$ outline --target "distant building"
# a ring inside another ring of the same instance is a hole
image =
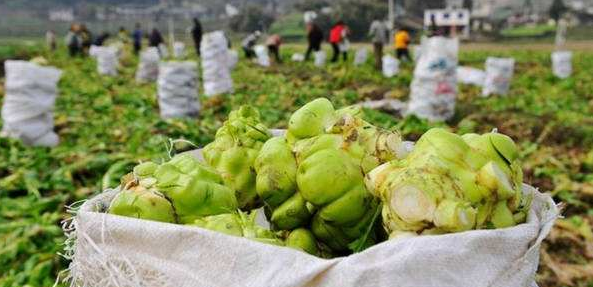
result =
[[[431,9],[429,10],[425,10],[424,15],[424,29],[427,30],[431,27],[433,17],[435,23],[437,27],[442,28],[447,31],[453,26],[457,27],[458,35],[462,38],[469,38],[470,28],[470,11],[467,9]]]
[[[59,21],[70,22],[74,21],[75,17],[74,16],[74,10],[71,8],[62,8],[58,9],[53,9],[48,12],[48,16],[50,21]]]

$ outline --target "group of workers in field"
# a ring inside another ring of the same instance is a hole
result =
[[[313,53],[321,50],[324,39],[330,44],[333,52],[330,62],[347,61],[350,44],[349,39],[351,32],[348,26],[341,20],[335,23],[329,30],[327,37],[322,29],[316,23],[310,22],[306,24],[308,46],[304,56],[305,61],[310,60]],[[111,35],[105,32],[95,37],[85,25],[76,23],[71,25],[65,39],[66,45],[71,56],[87,55],[91,45],[101,46]],[[131,34],[124,27],[120,27],[116,37],[121,42],[125,44],[132,44],[134,52],[137,55],[142,48],[143,39],[147,38],[149,47],[156,47],[160,50],[165,41],[163,36],[157,28],[151,29],[150,33],[146,33],[137,22]],[[377,69],[381,69],[383,52],[384,47],[390,44],[390,32],[386,21],[372,21],[368,34],[372,41],[375,59],[375,65]],[[393,42],[397,58],[403,61],[411,61],[408,48],[410,41],[410,36],[406,28],[401,28],[394,35]],[[247,59],[256,58],[255,47],[261,39],[262,35],[261,31],[256,31],[246,36],[240,43]],[[283,43],[281,36],[277,34],[270,34],[265,41],[265,45],[275,62],[281,63],[280,47]],[[202,37],[202,26],[198,18],[193,18],[193,25],[188,31],[191,35],[198,57],[201,53],[199,48]],[[49,48],[53,50],[57,47],[54,31],[47,31],[46,38]]]
[[[350,47],[349,37],[351,32],[347,25],[342,21],[338,21],[330,28],[327,40],[331,46],[333,53],[332,52],[331,62],[336,62],[340,60],[347,61]],[[382,65],[383,47],[389,44],[390,32],[385,21],[373,21],[369,30],[369,35],[372,40],[374,51],[376,68],[380,70]],[[326,39],[323,30],[316,24],[311,22],[306,24],[308,46],[304,56],[305,61],[310,60],[312,53],[320,51],[324,40]],[[406,28],[400,28],[394,35],[394,46],[397,58],[403,61],[411,61],[408,47],[410,42],[410,35]],[[246,58],[250,59],[256,57],[255,48],[262,36],[261,31],[255,31],[244,38],[241,44]],[[270,34],[265,42],[268,51],[276,62],[281,62],[280,51],[282,40],[278,34]]]
[[[102,46],[107,39],[111,37],[110,33],[104,32],[99,35],[94,37],[85,24],[73,23],[65,37],[65,43],[71,57],[88,55],[89,50],[91,45]],[[160,50],[165,41],[160,31],[156,28],[151,29],[150,33],[146,33],[142,28],[140,23],[136,23],[134,29],[131,34],[122,25],[119,29],[115,39],[124,44],[132,44],[134,52],[137,55],[142,48],[143,39],[146,38],[149,47],[156,47]],[[198,55],[200,54],[199,47],[202,37],[202,27],[200,22],[197,18],[193,18],[193,25],[189,30]],[[53,51],[57,48],[56,33],[52,30],[46,31],[46,41],[49,49]]]

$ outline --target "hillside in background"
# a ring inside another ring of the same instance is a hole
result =
[[[323,7],[332,7],[331,12],[321,17],[320,21],[325,26],[339,18],[345,20],[353,31],[353,41],[365,36],[371,21],[375,19],[385,19],[387,15],[387,0],[133,0],[129,1],[109,0],[1,0],[0,5],[0,38],[39,38],[48,30],[54,30],[60,35],[64,35],[72,21],[85,22],[95,34],[104,31],[115,31],[121,26],[131,29],[136,22],[142,23],[144,29],[158,28],[168,32],[172,20],[174,33],[180,37],[187,37],[187,29],[191,24],[192,17],[199,17],[203,23],[206,31],[224,29],[230,32],[244,33],[255,30],[266,30],[270,28],[272,32],[279,33],[288,40],[302,37],[303,29],[302,12],[306,10],[316,10],[319,14]],[[474,16],[491,21],[494,35],[509,27],[505,25],[508,19],[518,14],[538,14],[536,24],[546,25],[551,0],[473,0]],[[444,7],[453,3],[459,5],[467,1],[453,0],[434,0],[426,1],[404,0],[396,0],[396,17],[411,18],[413,23],[422,23],[423,10]],[[564,0],[565,4],[572,7],[586,7],[590,10],[573,8],[573,11],[589,11],[588,22],[593,24],[593,0]],[[229,15],[228,4],[240,15],[252,14],[234,22]],[[52,12],[57,13],[59,19],[50,19]],[[524,35],[524,29],[519,29],[520,35]],[[515,35],[514,31],[504,33]],[[542,27],[546,31],[551,27]],[[544,36],[550,36],[547,31]],[[509,25],[513,28],[517,25]]]

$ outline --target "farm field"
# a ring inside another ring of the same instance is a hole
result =
[[[32,286],[52,286],[59,272],[67,267],[67,261],[59,256],[64,238],[59,222],[71,216],[66,206],[74,206],[104,189],[117,186],[120,178],[140,161],[167,159],[171,148],[174,154],[203,146],[210,142],[230,111],[244,104],[251,104],[259,110],[265,123],[272,128],[286,128],[289,115],[297,108],[318,97],[328,97],[336,106],[341,107],[372,99],[390,98],[406,100],[412,78],[413,65],[404,63],[397,77],[387,79],[372,68],[371,59],[363,66],[355,67],[351,64],[331,64],[324,68],[314,67],[312,63],[294,63],[289,61],[292,52],[305,50],[303,46],[290,45],[282,52],[286,63],[264,69],[242,58],[233,74],[235,93],[201,99],[202,111],[197,119],[162,120],[159,116],[155,84],[137,84],[133,79],[138,60],[130,54],[123,59],[119,76],[111,78],[97,74],[94,60],[87,58],[69,58],[63,48],[53,55],[36,46],[21,48],[0,47],[0,59],[44,56],[50,64],[63,70],[55,112],[55,126],[61,142],[57,148],[30,148],[12,139],[0,138],[0,287]],[[455,117],[445,123],[432,123],[413,117],[403,118],[385,111],[365,109],[365,116],[368,121],[385,128],[399,131],[407,140],[415,140],[431,127],[447,127],[458,133],[487,132],[495,128],[513,138],[520,146],[526,182],[553,194],[555,201],[562,202],[564,218],[558,220],[551,234],[544,242],[537,279],[539,286],[593,286],[593,49],[593,42],[580,42],[567,46],[574,48],[574,76],[565,80],[556,79],[551,73],[550,46],[536,44],[516,46],[497,44],[463,46],[459,57],[460,65],[482,68],[488,56],[512,57],[517,60],[509,96],[482,98],[479,87],[460,85]],[[194,143],[179,142],[171,145],[170,139],[183,139]],[[3,81],[0,77],[0,103],[3,98]]]

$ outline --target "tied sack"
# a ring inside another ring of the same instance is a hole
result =
[[[488,57],[486,61],[486,74],[483,87],[482,96],[486,97],[492,94],[505,95],[508,93],[513,75],[514,66],[515,60],[511,58],[502,58]]]
[[[396,75],[399,71],[399,60],[390,55],[386,55],[382,57],[382,72],[385,77],[390,78]]]
[[[190,61],[183,62],[161,62],[159,69],[159,74],[157,82],[158,88],[158,98],[160,114],[163,119],[185,117],[192,117],[197,116],[200,108],[197,91],[197,63]]]
[[[457,38],[431,37],[424,40],[421,49],[421,53],[414,71],[414,76],[411,86],[411,93],[407,113],[432,121],[442,121],[451,118],[454,114],[457,89],[456,67],[457,69],[459,40]]]
[[[410,45],[410,51],[411,51],[414,62],[418,62],[419,59],[421,54],[422,54],[422,50],[423,44],[430,38],[426,36],[422,36],[420,40],[420,44],[418,45]]]
[[[58,91],[57,84],[63,72],[55,68],[42,66],[26,61],[7,60],[4,64],[6,73],[5,94],[1,113],[3,124],[1,134],[5,136],[21,140],[25,145],[54,147],[59,143],[59,138],[53,131],[54,126],[53,111]]]
[[[232,70],[235,68],[238,63],[239,59],[239,55],[237,51],[235,50],[230,50],[229,48],[228,52],[227,57],[228,68]]]
[[[459,66],[457,69],[457,80],[459,83],[479,86],[483,86],[485,77],[485,72],[482,70],[476,68],[463,66]]]
[[[355,54],[354,63],[355,66],[358,66],[363,64],[367,61],[368,55],[368,51],[365,47],[358,49]]]
[[[314,65],[317,67],[322,67],[324,66],[326,62],[327,56],[326,52],[323,50],[321,50],[314,53]]]
[[[140,55],[140,60],[136,74],[136,81],[141,82],[151,82],[156,81],[158,77],[160,56],[157,47],[150,47],[144,51]]]
[[[149,221],[107,214],[105,212],[118,190],[107,190],[83,204],[73,219],[64,225],[68,236],[66,255],[71,261],[66,279],[81,286],[98,287],[132,286],[159,287],[237,287],[260,286],[289,287],[358,287],[362,286],[385,287],[397,286],[402,287],[457,287],[461,286],[486,287],[537,286],[534,280],[539,261],[539,250],[542,241],[550,231],[558,214],[558,209],[550,196],[539,192],[529,185],[523,185],[524,192],[533,195],[533,204],[525,223],[509,228],[490,230],[477,230],[441,235],[421,236],[383,242],[354,255],[330,259],[322,259],[293,249],[266,244],[243,238],[230,236],[196,227]]]
[[[552,57],[553,73],[556,77],[563,79],[570,77],[572,73],[572,51],[557,51],[552,53]]]
[[[168,58],[169,56],[169,51],[167,45],[163,43],[160,43],[158,46],[158,48],[161,58]]]
[[[185,45],[183,42],[179,42],[177,41],[173,43],[173,56],[176,58],[183,58],[186,56],[185,53]]]
[[[268,67],[270,66],[270,60],[266,47],[262,45],[256,45],[254,48],[256,55],[256,60],[259,66]]]
[[[121,59],[125,57],[125,53],[124,48],[125,50],[125,45],[122,41],[118,41],[109,45],[108,47],[115,49],[116,53],[118,59]]]
[[[118,49],[112,46],[91,46],[89,53],[92,57],[96,58],[97,64],[97,72],[101,75],[117,76],[118,58]]]
[[[305,58],[303,54],[298,53],[294,53],[293,55],[292,53],[291,60],[294,62],[303,62]]]
[[[233,90],[233,84],[231,76],[231,65],[234,60],[229,52],[227,39],[222,31],[215,31],[204,35],[200,45],[201,57],[202,75],[205,95],[210,96],[230,92]]]

